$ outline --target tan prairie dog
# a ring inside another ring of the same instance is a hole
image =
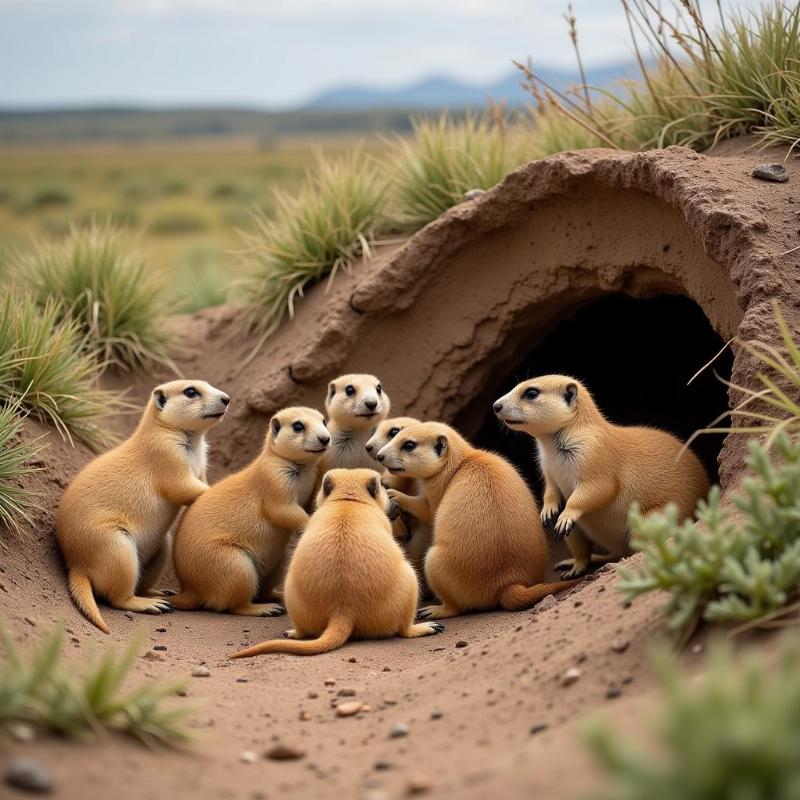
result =
[[[655,428],[616,426],[605,419],[587,389],[575,378],[559,375],[549,375],[522,382],[494,404],[494,412],[510,429],[524,431],[535,438],[545,487],[541,517],[545,527],[552,527],[557,538],[565,537],[573,558],[562,562],[555,567],[566,572],[565,577],[575,577],[585,574],[592,563],[606,563],[630,554],[627,520],[631,504],[638,503],[643,513],[662,509],[670,503],[676,504],[682,519],[691,517],[699,499],[708,493],[708,477],[699,459],[674,436]],[[592,544],[601,546],[606,554],[592,553]]]
[[[425,494],[415,497],[390,489],[387,493],[400,507],[433,526],[433,542],[425,560],[425,574],[428,584],[442,604],[421,609],[420,616],[429,619],[449,618],[468,611],[486,610],[501,607],[512,610],[529,607],[547,595],[573,586],[577,581],[542,583],[548,569],[548,551],[535,500],[523,479],[505,459],[493,453],[472,447],[457,431],[442,423],[430,422],[407,426],[380,450],[378,460],[394,475],[422,480]]]
[[[375,639],[396,636],[412,638],[439,633],[444,627],[436,623],[415,623],[418,594],[417,578],[392,535],[388,515],[393,507],[376,471],[363,469],[334,469],[325,474],[315,511],[293,554],[286,579],[284,597],[293,628],[286,632],[288,639],[267,641],[233,654],[237,658],[269,653],[318,654],[341,647],[349,638]]]
[[[432,530],[431,526],[418,520],[408,513],[399,515],[393,526],[396,538],[400,535],[400,539],[408,555],[409,560],[420,575],[424,570],[424,559],[431,544]],[[366,445],[366,449],[377,461],[377,453],[402,430],[410,425],[419,424],[419,420],[409,417],[396,417],[381,421]],[[384,486],[411,495],[418,495],[424,490],[420,480],[402,476],[394,476],[386,470],[381,480]]]
[[[98,609],[94,594],[104,596],[113,607],[136,612],[162,613],[173,609],[161,592],[153,590],[167,560],[167,533],[181,507],[192,503],[206,491],[207,444],[204,434],[223,417],[230,400],[227,394],[200,380],[177,380],[156,386],[134,433],[125,442],[90,462],[74,479],[62,497],[56,516],[56,535],[67,566],[69,590],[77,606],[92,623],[105,633],[110,632]]]
[[[375,376],[364,374],[347,374],[339,377],[329,384],[325,405],[329,428],[332,438],[330,448],[320,464],[320,474],[334,468],[371,468],[375,465],[365,447],[376,425],[388,416],[390,409],[390,401],[379,380]]]
[[[277,412],[270,421],[263,449],[257,458],[245,468],[213,485],[186,513],[178,526],[173,547],[174,566],[182,591],[170,600],[176,608],[188,610],[201,607],[250,616],[272,616],[284,613],[283,606],[267,599],[277,599],[274,590],[282,577],[285,552],[293,533],[304,530],[309,518],[303,507],[309,502],[317,477],[317,466],[331,439],[321,413],[312,408],[290,407]]]

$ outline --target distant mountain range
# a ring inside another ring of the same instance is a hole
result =
[[[522,74],[517,70],[513,70],[496,82],[484,84],[472,84],[445,76],[433,76],[408,85],[394,88],[380,88],[361,85],[343,86],[324,91],[313,98],[304,108],[316,110],[358,110],[386,108],[435,109],[440,108],[459,109],[484,106],[489,99],[513,107],[531,102],[531,96],[521,86]],[[635,62],[628,61],[587,69],[587,83],[599,87],[607,87],[617,80],[638,77],[638,68]],[[556,89],[562,90],[581,81],[577,71],[542,68],[536,70],[537,74]]]

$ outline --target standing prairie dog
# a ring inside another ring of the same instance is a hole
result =
[[[333,468],[372,468],[373,462],[365,447],[376,425],[387,417],[390,409],[390,400],[376,376],[364,374],[349,374],[340,376],[329,384],[325,406],[332,438],[330,448],[320,464],[320,475]]]
[[[229,402],[228,395],[201,380],[177,380],[156,386],[134,433],[124,443],[90,462],[74,479],[62,497],[56,516],[56,535],[68,569],[69,592],[78,607],[89,620],[105,633],[110,632],[98,609],[93,592],[105,597],[113,607],[136,612],[163,613],[173,609],[162,593],[152,589],[161,574],[167,555],[167,533],[181,507],[193,503],[206,489],[207,445],[204,434],[223,417]]]
[[[432,529],[430,525],[423,523],[406,512],[399,515],[393,526],[393,530],[397,539],[399,534],[404,538],[400,538],[412,565],[421,576],[424,571],[424,560],[431,543]],[[377,453],[402,430],[410,425],[419,424],[419,420],[409,417],[397,417],[381,421],[364,448],[377,460]],[[384,486],[408,494],[419,495],[424,489],[420,481],[408,477],[394,476],[386,470],[381,480]]]
[[[548,568],[547,545],[534,498],[524,481],[510,464],[498,455],[472,447],[461,435],[445,424],[428,422],[407,426],[380,450],[377,458],[393,475],[420,479],[424,485],[424,495],[415,497],[390,489],[387,493],[400,507],[433,526],[433,542],[425,560],[425,576],[430,587],[442,604],[421,609],[420,616],[430,619],[443,619],[466,612],[500,607],[515,610],[531,606],[547,595],[574,586],[578,581],[542,583]]]
[[[393,507],[376,471],[363,469],[334,469],[325,474],[315,510],[293,555],[286,578],[284,598],[293,628],[285,633],[289,640],[268,641],[235,653],[233,659],[267,653],[318,654],[341,647],[349,638],[419,637],[441,632],[444,627],[436,623],[414,624],[419,591],[416,574],[404,557],[392,534],[388,515]]]
[[[273,616],[285,612],[279,603],[262,601],[275,596],[274,590],[281,578],[285,552],[292,534],[305,528],[309,518],[304,508],[310,499],[317,476],[316,468],[331,439],[321,413],[312,408],[290,407],[277,412],[270,421],[262,452],[250,465],[214,485],[185,514],[176,532],[173,553],[175,571],[181,585],[181,592],[170,600],[176,608],[189,610],[203,606],[213,610],[251,616]]]
[[[630,506],[637,502],[644,514],[675,504],[684,519],[692,516],[698,500],[708,494],[708,477],[699,459],[674,436],[655,428],[615,426],[605,419],[587,389],[577,380],[569,376],[549,375],[522,382],[494,404],[494,412],[510,429],[524,431],[535,438],[545,487],[541,519],[546,528],[553,527],[557,539],[565,536],[573,558],[562,562],[555,567],[566,572],[565,577],[576,577],[585,574],[592,563],[606,563],[630,554],[627,520]],[[592,543],[606,549],[606,554],[592,553]]]

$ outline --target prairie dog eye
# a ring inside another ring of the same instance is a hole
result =
[[[389,430],[388,435],[388,439],[392,439],[400,432],[400,428],[396,427],[394,427]]]
[[[539,396],[540,392],[539,390],[533,387],[529,387],[523,394],[523,399],[531,400],[535,399]]]
[[[345,387],[345,392],[347,396],[351,396],[355,395],[356,391],[355,387],[353,385],[349,385]]]
[[[200,396],[200,393],[192,386],[185,388],[183,393],[186,397],[192,399]]]
[[[301,422],[298,421],[293,423],[292,428],[294,432],[299,433],[304,431],[305,429],[305,425]]]
[[[415,442],[411,441],[407,441],[403,443],[401,449],[407,452],[411,452],[416,449],[417,446]]]
[[[376,387],[376,393],[379,395],[383,394],[382,393],[382,388],[381,384],[378,384]]]

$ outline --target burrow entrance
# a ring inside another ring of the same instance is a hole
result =
[[[616,293],[590,302],[565,318],[527,353],[522,353],[511,374],[492,376],[493,399],[508,391],[521,380],[549,373],[562,373],[576,376],[587,385],[607,418],[618,424],[659,426],[685,440],[696,430],[704,427],[728,407],[727,389],[709,368],[687,386],[690,377],[722,348],[724,342],[711,326],[701,308],[687,296],[661,295],[643,300]],[[472,437],[475,445],[501,453],[514,463],[540,497],[540,476],[535,464],[533,440],[525,434],[507,431],[490,412]],[[725,436],[703,434],[692,444],[714,482],[718,479],[717,459]],[[714,363],[714,371],[729,380],[734,357],[729,349]]]

